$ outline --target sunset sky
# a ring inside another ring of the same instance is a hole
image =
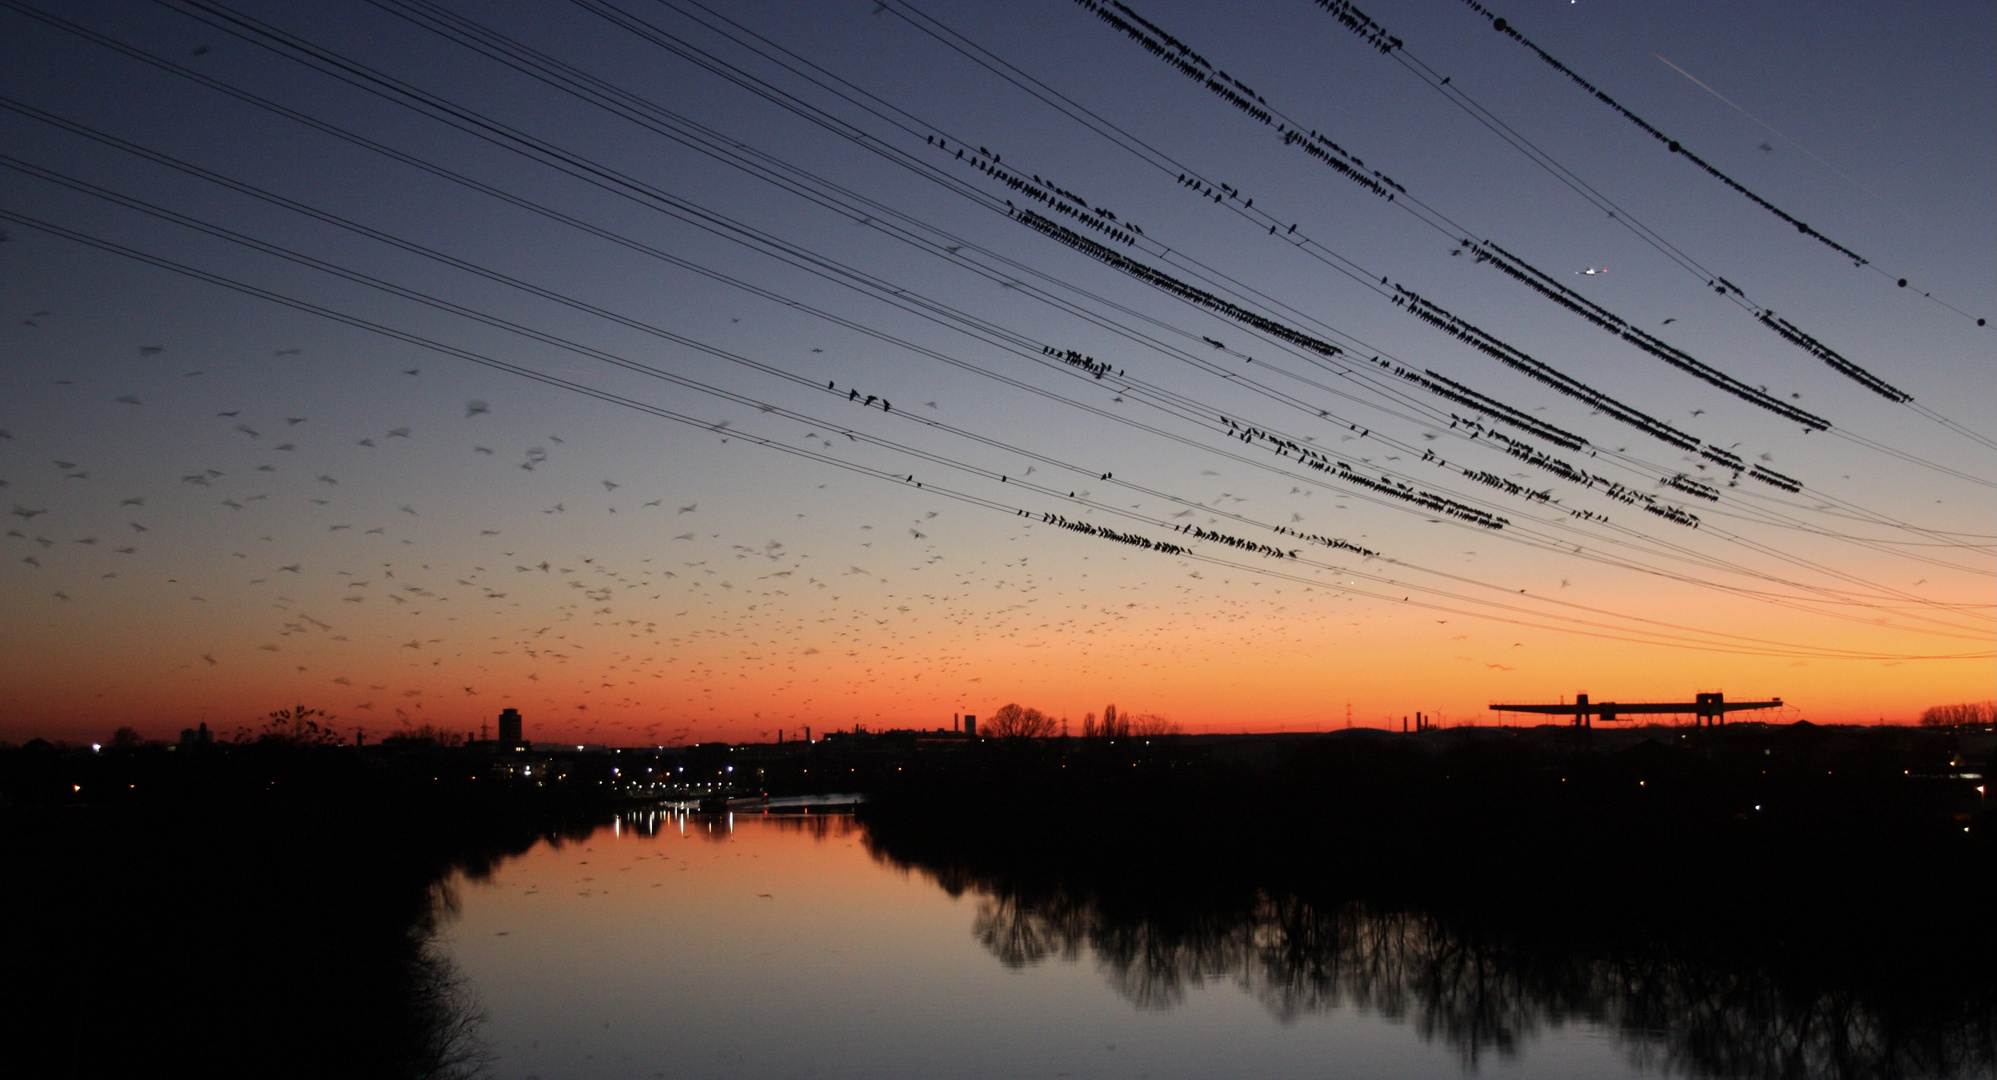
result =
[[[1205,732],[1398,724],[1403,714],[1491,724],[1490,702],[1777,697],[1788,720],[1909,722],[1927,705],[1992,698],[1997,679],[1997,424],[1991,405],[1997,344],[1996,13],[1988,4],[1642,4],[1537,0],[1194,3],[679,0],[7,3],[0,15],[0,506],[0,740],[101,738],[123,724],[160,739],[201,721],[226,733],[300,703],[378,737],[425,723],[465,732],[516,706],[533,738],[625,745],[767,738],[802,728],[937,726],[1017,700],[1074,722],[1112,702]]]

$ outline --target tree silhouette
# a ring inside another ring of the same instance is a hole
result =
[[[1120,713],[1114,704],[1106,705],[1099,723],[1092,714],[1086,715],[1082,731],[1083,736],[1109,739],[1132,737],[1147,737],[1182,733],[1181,727],[1160,715]]]
[[[1051,737],[1056,731],[1056,721],[1036,708],[1023,707],[1015,703],[1009,703],[995,711],[981,727],[985,734],[998,738],[1027,739]]]
[[[1951,727],[1985,725],[1997,723],[1997,701],[1977,702],[1935,706],[1922,711],[1920,725],[1931,727]]]
[[[335,718],[324,711],[305,707],[301,704],[289,709],[275,710],[268,714],[263,729],[255,735],[255,741],[262,744],[293,746],[328,746],[341,744],[343,740],[334,725]]]

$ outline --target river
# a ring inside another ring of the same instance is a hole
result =
[[[1545,950],[1422,915],[1267,898],[1225,914],[1176,908],[1169,897],[1133,908],[900,863],[880,852],[849,816],[705,816],[630,815],[581,839],[545,841],[476,879],[460,874],[447,884],[438,945],[460,973],[478,1012],[488,1074],[505,1080],[617,1077],[1542,1077],[1919,1075],[1990,1076],[1994,1028],[1987,1013],[1937,1027],[1896,1018],[1891,1007],[1831,990],[1783,985],[1779,976],[1671,955]]]

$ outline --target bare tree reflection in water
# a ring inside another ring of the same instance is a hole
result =
[[[453,877],[444,877],[432,884],[427,915],[411,928],[413,950],[409,970],[411,1024],[425,1034],[408,1074],[426,1080],[477,1080],[488,1075],[497,1058],[483,1038],[483,1027],[488,1018],[471,983],[437,944],[438,927],[461,914],[461,899]],[[484,857],[457,868],[465,880],[488,881],[500,860]]]
[[[808,835],[818,841],[860,837],[865,831],[849,813],[798,813],[794,814],[768,814],[762,820],[763,826],[782,832],[794,832]]]
[[[1751,959],[1741,964],[1659,943],[1607,947],[1545,940],[1418,911],[1373,909],[1359,902],[1321,906],[1293,896],[1260,895],[1236,908],[1191,911],[1166,902],[1139,909],[1111,906],[1058,886],[1033,886],[919,866],[952,892],[972,892],[980,898],[971,933],[1003,964],[1014,969],[1050,961],[1092,959],[1115,991],[1138,1008],[1165,1010],[1181,1005],[1192,988],[1229,981],[1283,1022],[1347,1007],[1410,1023],[1424,1040],[1454,1047],[1465,1070],[1475,1070],[1488,1056],[1511,1060],[1538,1034],[1574,1023],[1599,1026],[1615,1036],[1634,1065],[1661,1073],[1699,1077],[1859,1080],[1892,1077],[1983,1077],[1997,1071],[1997,1006],[1987,986],[1957,987],[1954,995],[1901,1004],[1859,988],[1800,982]]]
[[[1034,965],[1055,957],[1072,962],[1081,955],[1085,934],[1072,927],[1055,928],[1049,925],[1051,910],[1023,910],[1016,898],[989,896],[982,899],[972,925],[972,935],[1007,967],[1016,969]]]
[[[413,997],[420,1011],[417,1020],[430,1036],[416,1060],[412,1061],[410,1075],[434,1080],[467,1080],[487,1076],[496,1058],[481,1036],[487,1017],[469,983],[443,955],[430,946],[425,949],[413,972]]]

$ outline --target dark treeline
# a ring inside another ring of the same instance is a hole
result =
[[[430,747],[363,755],[352,748],[267,743],[197,749],[146,747],[90,752],[40,748],[0,752],[0,857],[7,869],[0,906],[8,931],[7,965],[12,1004],[0,1013],[11,1077],[36,1078],[162,1075],[416,1078],[474,1076],[484,1063],[477,1001],[430,943],[439,918],[455,902],[445,886],[456,871],[476,879],[541,839],[588,831],[601,814],[597,795],[473,780],[456,755]]]
[[[1425,1038],[1443,1038],[1470,1063],[1568,1021],[1606,1022],[1634,1058],[1697,1076],[1986,1076],[1997,1066],[1997,988],[1988,979],[1997,933],[1980,911],[1997,880],[1988,811],[1962,773],[1987,770],[1987,755],[1967,763],[1954,736],[1911,731],[1800,727],[1733,727],[1691,738],[1602,733],[1621,746],[1587,748],[1550,733],[1440,732],[1412,738],[1368,732],[1239,743],[1170,738],[997,748],[905,772],[861,810],[875,853],[983,900],[974,931],[1003,963],[1090,957],[1134,1004],[1167,1008],[1204,980],[1228,978],[1283,1016],[1350,1005],[1410,1019]]]

